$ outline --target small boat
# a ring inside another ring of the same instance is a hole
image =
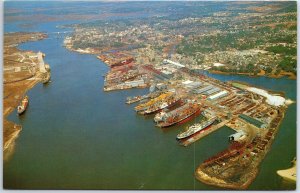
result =
[[[29,97],[27,96],[25,96],[21,102],[21,104],[17,107],[17,111],[18,115],[20,115],[25,112],[26,109],[28,105],[29,101]]]

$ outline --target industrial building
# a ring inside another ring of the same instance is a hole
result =
[[[259,128],[265,128],[266,126],[267,125],[262,122],[258,120],[248,116],[244,114],[240,114],[239,117],[240,118],[253,125]]]
[[[227,95],[229,93],[226,91],[222,91],[218,93],[208,97],[208,100],[215,100],[223,97]]]
[[[216,87],[213,88],[209,90],[204,92],[203,94],[208,95],[214,94],[215,93],[221,90],[220,88]]]
[[[190,89],[195,89],[199,87],[204,83],[200,82],[196,81],[198,82],[196,82],[188,80],[181,83],[183,84],[185,88]]]
[[[247,138],[245,137],[247,137],[245,132],[243,131],[241,131],[233,134],[228,137],[229,141],[241,141],[245,139]]]
[[[136,87],[142,85],[146,84],[144,83],[146,82],[142,79],[138,79],[140,80],[128,81],[124,82],[123,85],[126,86]]]
[[[181,68],[185,67],[185,66],[179,63],[171,61],[172,60],[164,59],[163,62],[164,64],[168,64],[168,63],[173,65],[179,68]]]
[[[207,86],[203,88],[199,89],[198,89],[193,92],[196,94],[200,94],[214,88],[214,86],[210,85]]]

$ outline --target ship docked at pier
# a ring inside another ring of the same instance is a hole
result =
[[[172,95],[165,100],[161,101],[160,101],[148,107],[149,108],[145,110],[140,112],[140,114],[141,114],[145,115],[159,112],[164,109],[167,108],[169,108],[179,103],[180,103],[181,99],[173,95]]]
[[[140,104],[134,108],[138,112],[146,111],[147,110],[152,106],[166,100],[168,98],[172,95],[174,94],[171,92],[165,92],[167,93],[163,93],[159,95],[159,96],[152,99],[145,103]]]
[[[20,115],[24,113],[28,105],[29,101],[29,97],[27,96],[25,96],[18,107],[17,106],[17,111],[18,115]]]
[[[144,99],[146,99],[146,97],[144,96],[142,96],[138,95],[140,96],[128,97],[127,96],[126,103],[126,104],[130,104],[140,101]]]
[[[214,117],[216,116],[212,117],[205,121],[201,123],[197,123],[188,127],[186,131],[183,132],[178,134],[176,139],[179,140],[185,139],[199,132],[202,132],[203,131],[210,126],[216,121],[216,117]]]
[[[156,115],[154,119],[154,120],[157,124],[158,127],[168,127],[177,124],[183,123],[200,114],[201,112],[201,105],[197,103],[191,102],[189,102],[184,105],[180,107],[169,112],[167,112],[163,111]]]
[[[130,104],[135,103],[140,101],[141,102],[145,100],[149,101],[149,100],[157,97],[163,93],[160,92],[154,92],[144,95],[141,96],[141,95],[131,97],[127,97],[126,102],[126,104]]]

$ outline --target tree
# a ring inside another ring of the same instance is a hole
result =
[[[275,72],[275,75],[279,75],[281,71],[280,67],[279,69],[278,67]]]
[[[267,74],[268,73],[271,73],[272,72],[272,68],[268,66],[266,69]]]

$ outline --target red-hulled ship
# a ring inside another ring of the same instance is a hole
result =
[[[129,58],[124,60],[123,60],[119,62],[115,63],[110,66],[112,68],[119,66],[120,66],[131,63],[131,62],[135,60],[133,58]]]
[[[156,115],[156,119],[157,125],[159,127],[168,127],[177,124],[181,124],[188,121],[201,113],[200,106],[201,108],[200,104],[194,103],[188,103],[178,108],[167,113],[162,113],[161,117],[159,120]]]

